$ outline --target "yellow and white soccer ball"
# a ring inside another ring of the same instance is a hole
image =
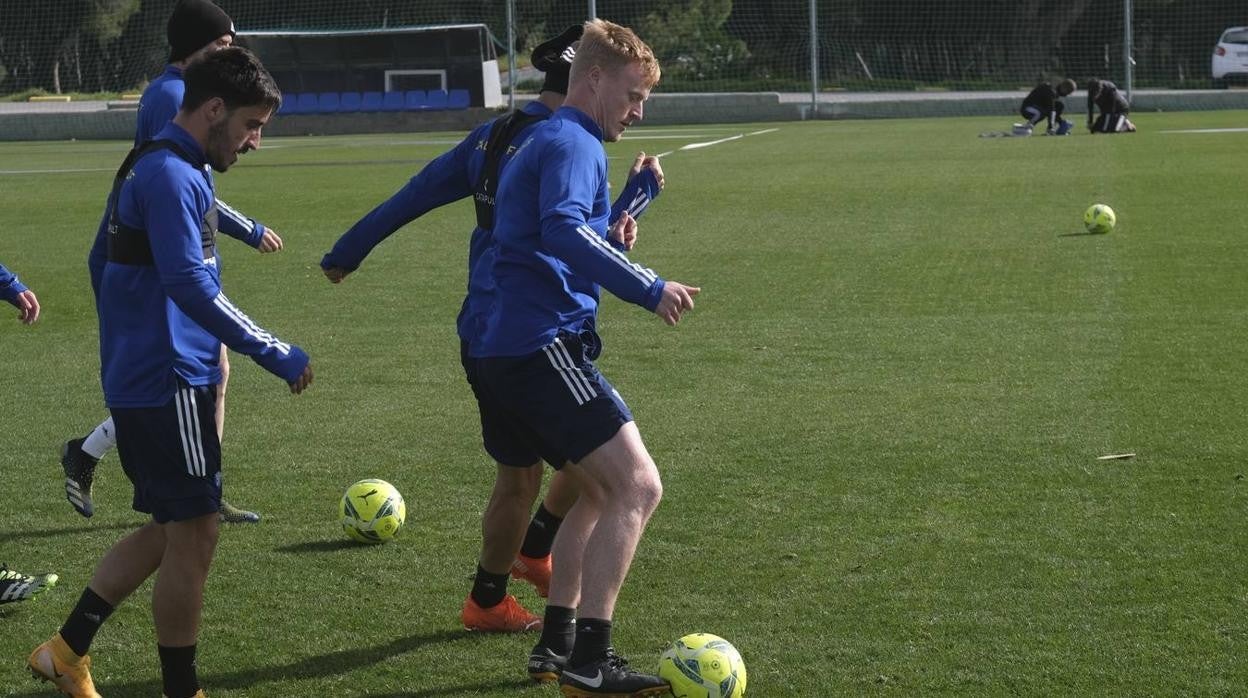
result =
[[[676,698],[740,698],[745,695],[747,680],[746,668],[738,651],[727,641],[716,635],[704,633],[696,633],[684,636],[675,642],[661,655],[658,675],[670,684],[672,695]]]
[[[384,543],[394,538],[404,525],[406,510],[404,499],[395,487],[381,479],[363,479],[351,485],[343,496],[340,503],[340,513],[342,526],[347,535],[355,540],[366,543]]]
[[[1112,208],[1107,205],[1101,204],[1094,204],[1085,211],[1084,218],[1085,229],[1090,233],[1097,234],[1102,234],[1110,232],[1116,226],[1116,215]]]

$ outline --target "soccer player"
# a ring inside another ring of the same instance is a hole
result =
[[[50,573],[34,575],[28,575],[17,572],[8,568],[7,564],[0,564],[0,604],[12,603],[31,599],[45,590],[54,587],[58,580],[58,575]]]
[[[0,264],[0,299],[12,304],[19,309],[18,319],[25,324],[32,324],[38,319],[40,312],[40,305],[35,293],[22,284],[17,276]]]
[[[554,568],[542,636],[529,659],[529,676],[545,679],[557,674],[565,696],[642,696],[666,694],[668,685],[657,677],[636,672],[612,649],[611,632],[615,602],[646,524],[662,496],[658,469],[646,450],[626,403],[593,363],[603,347],[596,328],[600,286],[625,301],[642,306],[674,326],[692,306],[700,289],[660,278],[655,272],[632,262],[608,241],[607,161],[602,143],[618,141],[625,129],[643,118],[643,105],[661,73],[653,51],[628,28],[598,19],[587,22],[571,68],[568,94],[563,106],[532,132],[503,173],[498,192],[492,277],[496,287],[481,341],[475,350],[478,396],[505,421],[486,435],[492,452],[508,449],[559,464],[585,485],[560,529],[553,547]]]
[[[33,672],[74,698],[96,698],[87,653],[96,633],[114,609],[148,578],[159,571],[152,593],[152,608],[166,698],[202,697],[194,664],[204,588],[217,540],[221,489],[220,445],[213,427],[221,341],[281,378],[298,395],[314,378],[307,354],[264,330],[230,302],[221,290],[215,252],[216,209],[212,174],[205,166],[223,173],[242,154],[259,147],[262,129],[280,103],[280,94],[270,75],[253,55],[241,48],[226,48],[189,65],[185,72],[186,94],[178,115],[147,145],[130,153],[113,182],[107,261],[100,280],[98,311],[104,395],[117,429],[119,459],[134,488],[134,508],[152,519],[114,545],[99,563],[90,582],[59,632],[32,652],[27,662]]]
[[[1029,130],[1037,125],[1042,120],[1046,121],[1048,135],[1067,135],[1073,127],[1072,123],[1063,119],[1065,106],[1060,98],[1070,95],[1076,88],[1075,81],[1066,78],[1054,88],[1049,82],[1043,82],[1031,91],[1024,100],[1020,108],[1020,113],[1026,121]]]
[[[1112,133],[1135,132],[1136,127],[1128,118],[1129,104],[1125,95],[1110,81],[1093,78],[1087,82],[1087,126],[1092,133]],[[1101,111],[1094,121],[1094,107]]]
[[[456,325],[461,341],[461,357],[470,386],[476,382],[467,354],[470,343],[476,340],[494,288],[487,271],[494,213],[493,201],[499,173],[535,125],[546,118],[563,103],[575,43],[581,36],[582,26],[576,25],[534,49],[531,64],[546,74],[538,99],[515,113],[478,126],[457,146],[430,163],[399,192],[368,214],[339,239],[322,261],[323,271],[336,284],[357,269],[374,247],[396,230],[433,209],[472,195],[477,207],[477,225],[470,240],[468,290]],[[575,501],[578,491],[568,479],[556,473],[546,498],[525,528],[540,489],[542,473],[540,460],[528,453],[490,453],[497,460],[496,483],[482,520],[483,546],[473,585],[461,611],[461,621],[467,629],[491,632],[513,632],[540,628],[541,619],[523,608],[507,591],[508,574],[532,582],[541,596],[546,596],[551,571],[550,548],[563,517]],[[637,156],[627,184],[613,209],[613,220],[625,214],[639,217],[665,183],[658,159],[641,154]],[[496,418],[481,405],[482,428],[488,431]],[[616,244],[632,246],[622,233]]]
[[[233,23],[229,16],[209,0],[180,0],[171,14],[167,27],[167,39],[171,47],[170,60],[163,73],[150,83],[141,97],[134,144],[136,148],[153,139],[178,113],[185,90],[183,72],[189,64],[212,52],[231,45],[235,34]],[[116,443],[114,423],[110,417],[98,425],[86,437],[73,439],[64,443],[61,450],[61,461],[65,474],[66,497],[75,510],[85,517],[93,516],[92,486],[97,463]],[[219,230],[265,253],[279,251],[283,246],[282,240],[274,231],[244,216],[218,199]],[[93,288],[98,296],[99,278],[107,258],[104,232],[110,213],[106,211],[89,258]],[[216,406],[216,429],[219,439],[223,437],[225,393],[229,376],[228,354],[223,346],[220,363],[222,375]],[[221,520],[232,523],[255,523],[261,519],[258,514],[235,507],[222,500]]]

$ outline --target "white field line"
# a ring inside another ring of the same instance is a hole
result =
[[[7,175],[51,174],[88,173],[116,171],[116,168],[70,168],[66,169],[51,169],[29,170],[0,170],[0,176]]]
[[[656,157],[664,157],[672,154],[676,152],[699,149],[744,138],[744,137],[776,132],[780,128],[772,128],[748,133],[743,133],[707,142],[702,142],[690,143],[673,150],[658,154]]]
[[[1181,134],[1201,134],[1224,133],[1241,133],[1248,132],[1248,127],[1242,127],[1238,128],[1221,128],[1162,130],[1158,133]]]

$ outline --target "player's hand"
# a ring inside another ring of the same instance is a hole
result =
[[[313,373],[310,362],[304,368],[302,373],[296,380],[288,383],[292,394],[300,394],[313,382]]]
[[[637,154],[628,174],[629,181],[643,170],[647,169],[651,170],[654,174],[660,190],[664,188],[665,182],[664,174],[658,157],[654,156],[648,156],[643,150]]]
[[[680,320],[683,313],[694,308],[693,298],[700,293],[701,288],[688,286],[677,282],[667,281],[664,287],[661,300],[653,311],[669,325],[676,325]]]
[[[620,244],[625,251],[632,250],[637,238],[637,224],[635,219],[625,210],[610,229],[608,233],[609,238]]]
[[[261,254],[279,251],[283,249],[283,240],[272,229],[265,227],[259,244],[257,248]]]
[[[29,325],[37,321],[40,313],[40,304],[34,292],[30,290],[26,290],[19,294],[12,301],[19,311],[18,319],[23,323]]]
[[[332,283],[337,284],[343,281],[350,272],[340,267],[331,267],[323,269],[323,271],[328,280]]]

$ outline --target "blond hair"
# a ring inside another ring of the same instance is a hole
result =
[[[604,70],[613,71],[634,63],[640,64],[649,87],[659,82],[660,74],[659,63],[651,48],[629,28],[601,19],[594,19],[585,23],[583,34],[576,48],[575,55],[570,71],[570,82],[576,82],[578,78],[595,65]]]

